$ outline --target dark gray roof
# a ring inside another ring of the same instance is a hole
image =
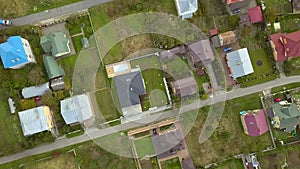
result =
[[[209,39],[205,39],[203,40],[197,41],[190,44],[188,46],[190,49],[190,54],[193,58],[193,62],[196,63],[202,61],[200,62],[211,61],[209,62],[214,61],[214,53],[210,43]]]
[[[140,71],[136,71],[127,74],[114,77],[115,84],[117,91],[118,96],[120,104],[122,108],[127,107],[138,104],[140,104],[140,100],[139,96],[142,95],[146,94],[144,84],[142,78],[141,72]]]
[[[193,160],[191,158],[187,158],[187,159],[182,160],[181,165],[182,163],[182,169],[195,169],[195,167],[193,163]]]
[[[174,89],[176,94],[181,96],[182,97],[190,95],[192,95],[198,92],[198,88],[197,84],[195,80],[192,76],[186,78],[177,80],[173,82],[171,82],[171,84]]]
[[[152,136],[152,140],[154,148],[156,154],[158,159],[159,159],[173,155],[177,153],[177,151],[184,149],[184,147],[182,143],[182,140],[183,138],[179,130],[174,130],[176,131],[171,131],[164,134],[158,135],[154,135]]]
[[[210,39],[212,42],[215,48],[216,47],[220,47],[221,46],[220,42],[219,37],[220,36],[216,35],[210,38]]]
[[[231,11],[232,10],[233,11],[234,10],[246,7],[249,5],[250,0],[244,0],[240,2],[230,3],[232,4],[228,5]]]

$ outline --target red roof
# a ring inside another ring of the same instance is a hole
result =
[[[227,5],[238,2],[242,2],[244,0],[226,0]]]
[[[248,13],[250,20],[252,24],[255,23],[261,22],[263,21],[263,17],[262,12],[260,6],[258,6],[248,9]]]
[[[258,113],[249,112],[248,111],[246,115],[244,115],[244,119],[247,129],[247,133],[248,131],[249,136],[259,136],[263,134],[269,130],[268,127],[265,115],[263,109],[262,109],[257,112]]]
[[[270,35],[271,41],[274,43],[276,52],[277,52],[277,58],[274,59],[278,62],[279,62],[283,61],[291,57],[296,57],[300,56],[300,31],[296,31],[288,34],[284,33],[278,33]]]
[[[213,29],[211,30],[210,31],[210,35],[213,36],[218,34],[218,33],[217,29]]]

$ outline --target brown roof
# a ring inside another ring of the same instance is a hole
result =
[[[190,55],[192,58],[192,60],[194,63],[201,62],[199,61],[204,62],[208,61],[209,62],[214,61],[214,53],[211,46],[209,39],[204,39],[206,40],[202,40],[189,44],[188,46],[190,50]]]
[[[172,86],[176,94],[182,97],[195,94],[199,91],[198,90],[197,84],[194,78],[190,76],[190,77],[185,78],[183,79],[177,80],[171,83]]]
[[[161,50],[159,54],[161,59],[164,60],[168,60],[172,59],[176,57],[176,55],[185,53],[186,51],[186,49],[184,45],[180,45],[182,46],[175,47],[169,50],[163,50],[162,52]]]
[[[230,31],[226,32],[219,34],[219,37],[221,46],[225,46],[235,42],[236,40],[235,33],[233,31]]]

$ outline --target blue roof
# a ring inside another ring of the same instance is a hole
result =
[[[7,42],[0,44],[0,55],[5,69],[13,67],[17,65],[22,64],[28,62],[28,59],[24,49],[22,41],[20,36],[13,36],[8,38]]]
[[[228,61],[227,62],[228,66],[231,68],[232,76],[234,80],[240,77],[250,74],[254,72],[250,58],[248,52],[247,48],[244,48],[228,53],[227,56]]]

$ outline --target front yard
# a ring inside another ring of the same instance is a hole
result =
[[[283,66],[285,74],[288,76],[293,76],[300,75],[300,57],[296,57],[298,58],[292,58],[286,61],[285,61]]]

